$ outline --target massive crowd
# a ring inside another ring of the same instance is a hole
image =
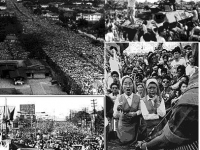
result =
[[[24,34],[38,33],[41,34],[44,39],[48,44],[44,45],[42,48],[45,52],[48,57],[52,59],[52,61],[56,63],[66,75],[68,75],[73,78],[77,85],[81,87],[85,93],[82,94],[90,94],[94,93],[94,83],[90,83],[94,80],[94,74],[102,74],[103,68],[103,44],[99,46],[92,44],[92,40],[86,37],[76,33],[72,31],[67,30],[61,26],[54,24],[50,24],[48,20],[43,19],[39,16],[34,15],[29,12],[31,11],[24,8],[21,3],[16,3],[17,7],[28,16],[21,15],[21,13],[15,9],[13,9],[17,15],[21,20],[30,20],[27,16],[31,17],[32,21],[22,22],[23,26],[23,30]],[[103,90],[95,89],[95,94],[102,94]],[[8,1],[7,3],[11,3],[7,7],[13,7],[12,3]],[[97,88],[101,89],[102,85]],[[73,91],[70,93],[73,94]]]
[[[13,142],[16,144],[20,144],[22,146],[20,147],[26,146],[30,148],[33,147],[42,149],[43,148],[48,148],[58,150],[103,150],[104,148],[104,140],[102,136],[97,135],[93,135],[89,133],[84,129],[81,129],[77,127],[73,124],[69,122],[61,122],[57,123],[54,123],[54,128],[52,132],[50,133],[44,133],[44,129],[45,127],[37,131],[37,133],[33,132],[30,132],[30,129],[28,130],[19,131],[15,134]]]
[[[118,10],[120,11],[110,12],[108,10],[106,17],[106,31],[105,40],[108,42],[120,41],[121,42],[125,41],[136,42],[138,41],[143,42],[150,42],[150,41],[154,42],[177,41],[200,41],[200,35],[199,37],[200,29],[200,21],[199,23],[200,13],[198,7],[199,6],[195,6],[191,9],[193,10],[188,11],[184,14],[188,15],[188,18],[189,19],[181,20],[177,15],[177,13],[173,12],[170,17],[172,17],[173,23],[169,22],[157,23],[152,19],[140,19],[137,14],[140,14],[139,10],[135,10],[135,14],[134,23],[131,23],[129,17],[128,18],[129,11],[124,11]],[[187,11],[185,10],[180,10],[183,11]],[[167,12],[165,13],[169,13],[171,12]],[[149,16],[151,16],[150,13]],[[189,16],[190,13],[191,16]]]
[[[198,59],[199,43],[193,43],[183,47],[177,46],[172,49],[157,49],[152,52],[126,55],[114,46],[107,45],[106,50],[107,61],[106,66],[106,83],[107,97],[106,102],[107,128],[107,140],[111,142],[116,139],[118,139],[118,144],[123,145],[135,144],[139,141],[144,141],[143,144],[142,149],[154,149],[175,147],[190,143],[198,140],[198,107],[196,106],[198,102]],[[196,147],[196,143],[191,144]],[[192,104],[188,101],[193,100]],[[177,137],[182,137],[182,139]]]

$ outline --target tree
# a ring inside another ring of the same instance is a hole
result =
[[[104,37],[105,35],[105,18],[103,17],[101,17],[99,21],[95,23],[93,30],[95,31],[96,34],[97,32],[97,37]]]

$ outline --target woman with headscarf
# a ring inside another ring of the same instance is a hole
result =
[[[157,126],[161,120],[161,118],[165,116],[166,113],[164,101],[161,97],[161,96],[158,83],[156,79],[148,79],[146,83],[146,93],[145,97],[141,100],[141,112],[144,119],[146,123],[147,133],[148,136],[150,132],[151,132],[153,128]],[[154,130],[152,134],[153,135],[161,130],[164,127],[161,125],[155,129]]]
[[[114,112],[114,117],[119,119],[118,123],[118,127],[117,132],[121,144],[129,144],[137,140],[138,130],[139,125],[140,121],[140,113],[141,115],[140,106],[140,98],[138,95],[134,94],[133,90],[137,90],[135,88],[134,82],[132,78],[128,76],[124,76],[121,81],[122,89],[124,93],[123,94],[119,96],[118,100],[115,102],[118,102],[117,110],[118,111]]]

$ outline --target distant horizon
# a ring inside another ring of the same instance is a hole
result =
[[[96,98],[97,102],[96,110],[102,110],[102,109],[104,106],[104,97],[91,96],[87,97],[86,96],[80,97],[76,96],[60,97],[55,96],[49,97],[41,96],[39,97],[7,97],[7,105],[10,106],[14,106],[15,108],[14,118],[16,118],[17,115],[19,115],[18,111],[20,111],[20,104],[35,104],[35,112],[45,112],[45,114],[40,114],[40,113],[36,116],[46,117],[43,115],[48,114],[48,119],[55,117],[55,120],[65,120],[66,116],[69,116],[70,112],[70,110],[76,111],[80,111],[84,108],[88,108],[88,112],[92,111],[93,108],[92,107],[91,100]],[[5,104],[5,97],[1,97],[0,100],[0,106],[4,106]]]

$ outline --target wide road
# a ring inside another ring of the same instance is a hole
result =
[[[20,3],[17,3],[16,0],[8,0],[6,1],[8,9],[15,12],[22,25],[24,30],[23,35],[25,36],[32,37],[37,36],[39,40],[44,41],[40,43],[41,49],[52,61],[53,66],[64,72],[66,78],[67,77],[65,85],[69,84],[68,87],[68,93],[78,95],[83,94],[87,94],[89,88],[87,84],[92,85],[95,74],[103,74],[104,70],[104,47],[103,43],[99,45],[93,44],[94,41],[80,34],[78,34],[72,31],[68,31],[64,28],[43,18],[34,15]]]

